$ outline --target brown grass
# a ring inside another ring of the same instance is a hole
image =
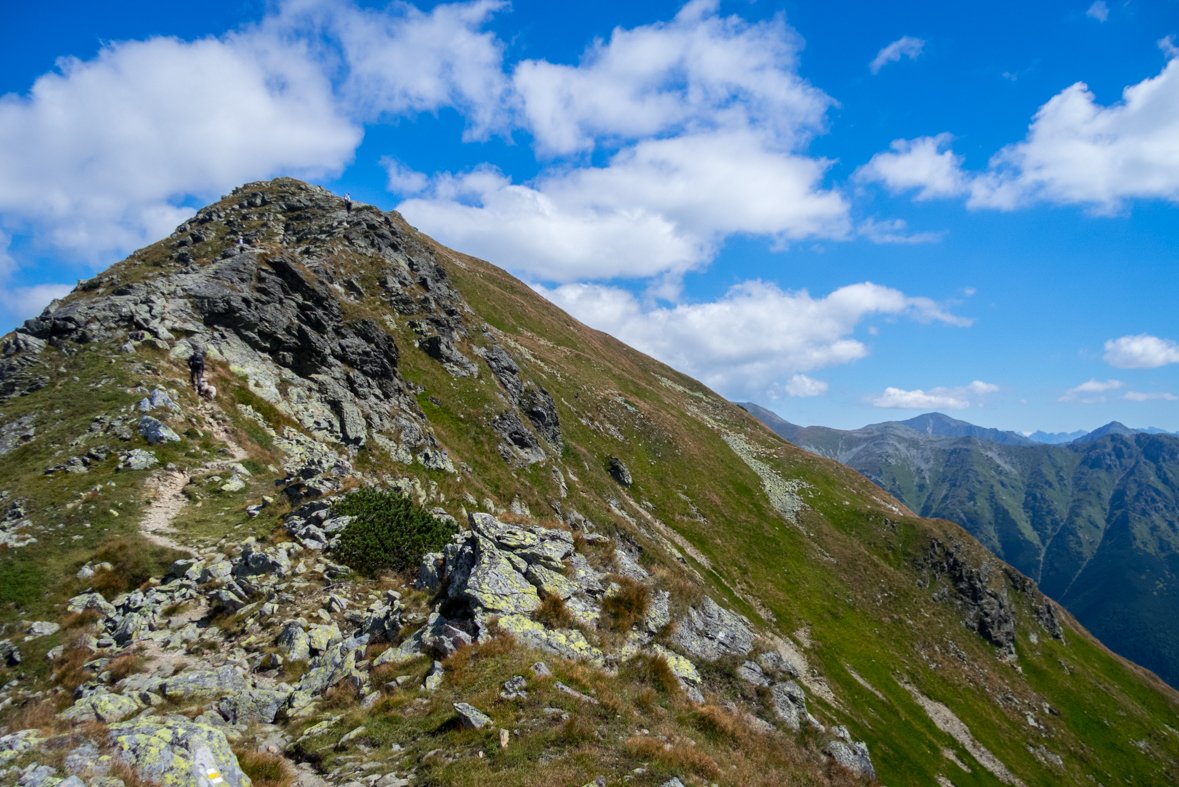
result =
[[[144,666],[145,661],[143,657],[136,653],[127,653],[116,658],[107,664],[105,670],[110,672],[115,682],[142,671]]]
[[[574,623],[574,619],[567,609],[564,600],[558,595],[549,595],[542,602],[540,606],[533,613],[533,619],[550,628],[570,628]]]
[[[29,700],[11,719],[8,725],[9,729],[15,730],[30,729],[36,729],[48,732],[53,730],[56,720],[57,708],[51,703],[35,700]]]
[[[323,694],[321,704],[322,709],[335,711],[353,708],[358,704],[360,697],[356,688],[345,681],[336,685]]]
[[[604,616],[608,617],[611,627],[617,631],[627,631],[644,620],[648,607],[650,591],[648,586],[625,577],[618,577],[619,590],[604,598],[601,607]]]
[[[272,754],[249,749],[235,749],[234,753],[242,770],[251,780],[254,787],[291,787],[295,782],[295,775],[282,758]]]
[[[658,762],[668,768],[679,772],[688,771],[707,779],[717,779],[723,773],[712,757],[693,745],[665,743],[655,738],[644,736],[635,736],[623,741],[623,747],[630,755],[643,760]]]
[[[623,673],[629,679],[650,687],[661,694],[669,696],[676,696],[682,693],[678,680],[665,658],[660,655],[641,654],[628,661],[623,667]]]

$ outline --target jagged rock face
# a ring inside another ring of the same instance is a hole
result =
[[[415,459],[428,468],[455,472],[398,369],[402,350],[385,326],[370,318],[349,316],[354,298],[369,295],[342,260],[356,254],[378,262],[384,272],[378,277],[380,293],[397,314],[406,315],[420,347],[455,377],[478,376],[480,367],[455,346],[475,329],[485,331],[435,258],[435,250],[410,237],[393,216],[369,210],[342,216],[335,197],[316,187],[280,179],[261,189],[241,189],[237,205],[208,207],[176,229],[170,239],[172,273],[123,284],[102,278],[79,285],[83,294],[114,285],[109,294],[53,304],[6,341],[0,363],[0,396],[27,393],[44,384],[35,373],[38,352],[47,342],[72,353],[78,344],[129,337],[166,347],[178,359],[199,348],[215,359],[224,359],[247,376],[250,388],[289,414],[316,437],[355,451],[373,441],[402,461]],[[519,363],[490,336],[491,349],[479,348],[494,377],[504,386],[511,407],[491,424],[505,439],[500,451],[508,462],[518,467],[543,461],[546,455],[541,440],[560,451],[561,431],[553,398],[542,387],[519,380]],[[174,431],[152,419],[139,424],[153,442],[174,440]],[[223,242],[221,257],[201,266],[193,260],[197,245]],[[304,497],[330,490],[315,486]],[[123,349],[135,352],[135,343],[128,340]],[[248,232],[244,227],[260,222],[262,227]]]
[[[968,611],[965,623],[1008,656],[1015,657],[1015,620],[1005,581],[998,590],[992,588],[989,581],[995,567],[988,561],[977,567],[972,566],[961,556],[961,544],[955,549],[936,539],[932,539],[921,567],[931,569],[935,579],[944,577]],[[1029,580],[1028,588],[1039,595]],[[1041,606],[1047,601],[1040,597]]]

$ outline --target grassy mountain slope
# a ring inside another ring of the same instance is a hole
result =
[[[796,661],[816,720],[867,742],[881,784],[1167,784],[1179,781],[1179,696],[1150,673],[1113,654],[961,528],[923,508],[959,490],[928,474],[920,441],[899,445],[919,467],[881,485],[912,505],[907,507],[837,460],[859,449],[830,434],[831,459],[797,448],[695,381],[571,318],[500,268],[440,246],[393,215],[362,207],[346,217],[340,199],[284,178],[241,188],[177,231],[90,280],[26,329],[47,343],[38,350],[20,333],[6,337],[0,428],[12,443],[0,463],[0,489],[15,511],[5,531],[38,539],[0,552],[0,624],[13,633],[34,620],[64,619],[64,601],[96,581],[74,576],[84,565],[106,560],[116,565],[103,592],[128,591],[160,575],[177,553],[148,541],[141,522],[170,473],[188,474],[187,499],[170,525],[182,545],[231,549],[248,535],[268,544],[289,540],[281,524],[291,505],[282,496],[250,518],[245,510],[279,487],[310,494],[287,469],[326,449],[347,463],[337,486],[396,485],[460,520],[476,509],[604,535],[634,551],[639,562],[672,593],[677,616],[705,595],[749,620],[763,642]],[[546,656],[562,677],[603,698],[597,707],[562,700],[573,719],[561,728],[535,728],[519,716],[519,739],[501,752],[487,734],[458,728],[448,701],[476,697],[493,704],[501,683],[538,657],[497,641],[461,650],[445,664],[452,683],[432,700],[396,690],[372,709],[323,707],[328,726],[363,723],[384,752],[395,742],[415,784],[584,784],[598,774],[617,784],[660,785],[674,774],[690,784],[855,784],[819,752],[826,740],[813,727],[754,734],[727,702],[758,710],[769,701],[736,678],[737,659],[701,664],[706,705],[699,707],[628,662],[615,673]],[[16,681],[0,714],[9,731],[28,725],[34,705],[72,701],[47,653],[71,634],[67,630],[20,644],[25,657],[0,677]],[[150,447],[136,430],[136,402],[156,387],[170,390],[180,409],[166,418],[181,439]],[[207,347],[217,400],[202,406],[185,387],[184,357],[195,342]],[[226,491],[215,461],[239,445],[251,476],[241,489]],[[356,594],[396,585],[418,603],[402,577],[335,579],[324,576],[319,591],[339,585]],[[304,759],[329,773],[356,750],[340,740]],[[1031,543],[1041,535],[1028,520],[1012,517],[992,537]],[[154,451],[161,466],[144,470],[116,467],[131,448]],[[1114,530],[1135,541],[1151,534],[1151,524],[1127,512]],[[518,366],[517,394],[495,372],[499,348]],[[101,445],[111,450],[86,460],[84,472],[44,472]],[[1081,471],[1041,455],[1044,478],[1075,478]],[[1134,440],[1112,437],[1109,461],[1125,468]],[[1063,515],[1080,539],[1102,511]],[[981,474],[990,460],[965,451],[952,460]],[[1129,491],[1114,483],[1100,500],[1123,500]],[[1065,498],[1044,492],[1042,506],[1058,512]],[[665,736],[657,745],[635,733],[640,728]],[[623,486],[614,459],[627,466],[632,483]],[[70,316],[97,310],[106,317],[88,322]],[[289,721],[292,736],[307,730],[306,721]],[[1145,470],[1134,483],[1158,489]],[[432,759],[439,748],[467,754]],[[955,513],[972,499],[946,504]]]
[[[836,459],[864,473],[919,514],[956,521],[999,556],[1039,583],[1044,592],[1060,602],[1107,646],[1149,668],[1172,684],[1179,680],[1179,630],[1174,617],[1179,588],[1175,569],[1179,554],[1179,438],[1106,429],[1106,435],[1067,446],[1010,446],[966,438],[950,439],[874,427],[849,432],[819,428],[783,427],[767,417],[766,422],[797,445]]]

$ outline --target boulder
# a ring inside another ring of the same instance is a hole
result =
[[[290,622],[284,628],[276,640],[276,644],[283,652],[286,659],[290,661],[307,661],[310,657],[310,640],[303,628],[298,622]]]
[[[857,776],[875,780],[876,774],[869,753],[867,745],[862,742],[854,741],[844,726],[836,726],[831,730],[837,739],[829,742],[823,747],[823,751],[833,758],[839,764],[853,772]]]
[[[99,692],[79,699],[73,706],[59,714],[60,718],[75,722],[96,721],[109,724],[120,721],[140,711],[143,705],[130,696]]]
[[[792,730],[799,730],[804,720],[818,726],[807,710],[805,694],[801,687],[794,681],[790,680],[782,683],[774,684],[771,688],[771,697],[777,714]]]
[[[625,487],[630,487],[633,483],[633,479],[629,470],[625,463],[618,457],[610,456],[607,469],[610,475],[621,485]]]
[[[678,622],[672,641],[692,654],[707,661],[714,661],[723,656],[730,655],[745,656],[753,649],[753,633],[742,618],[720,607],[706,596],[699,608],[690,608],[684,618]]]
[[[164,423],[148,415],[144,415],[140,420],[138,426],[138,431],[150,444],[154,445],[166,442],[177,442],[182,439],[179,435]]]
[[[214,727],[174,716],[143,718],[111,725],[109,729],[109,743],[116,757],[134,769],[142,779],[161,785],[190,785],[194,787],[250,787],[251,781],[241,769],[223,732]]]
[[[271,724],[290,697],[293,689],[281,683],[279,688],[275,689],[254,688],[225,698],[220,702],[218,709],[224,718],[232,724],[247,724],[257,722]]]
[[[462,726],[467,729],[481,729],[493,723],[493,719],[469,704],[460,702],[461,703],[454,703],[453,707],[458,714]]]
[[[147,470],[159,464],[159,461],[154,454],[146,450],[137,448],[130,451],[121,458],[120,463],[120,467],[124,467],[131,470]]]
[[[239,694],[249,689],[249,684],[239,667],[228,665],[213,669],[201,669],[191,670],[166,680],[163,686],[163,693],[168,699],[178,702],[195,699],[209,699],[221,696]]]

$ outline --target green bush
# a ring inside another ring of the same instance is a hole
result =
[[[351,516],[352,520],[341,532],[339,542],[333,551],[337,558],[358,572],[371,575],[381,570],[406,570],[417,566],[426,553],[440,550],[457,531],[457,527],[434,516],[416,505],[404,494],[394,491],[360,490],[347,495],[333,506],[333,516]]]

